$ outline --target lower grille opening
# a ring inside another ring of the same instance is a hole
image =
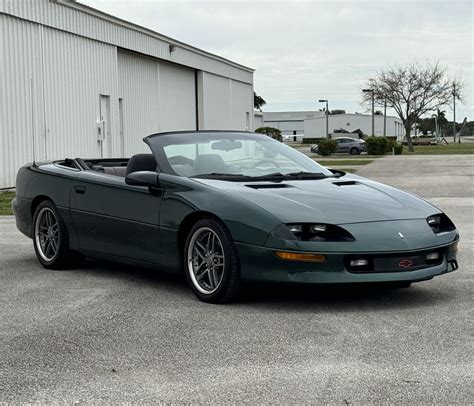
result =
[[[433,250],[414,252],[387,254],[348,255],[345,256],[344,263],[346,270],[352,273],[367,273],[400,272],[412,271],[441,264],[444,258],[445,253],[445,249],[440,250]]]

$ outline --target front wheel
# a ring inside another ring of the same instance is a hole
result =
[[[227,303],[236,298],[240,287],[240,267],[236,249],[230,233],[222,223],[213,219],[204,219],[197,222],[192,228],[189,234],[185,245],[184,256],[185,272],[188,283],[200,300],[211,303]]]
[[[52,269],[60,269],[69,267],[73,261],[78,261],[83,260],[81,256],[69,250],[69,238],[68,231],[54,203],[50,201],[43,201],[38,205],[33,218],[33,242],[36,255],[38,260],[45,268]]]
[[[354,147],[355,148],[351,148],[350,153],[352,155],[356,155],[360,154],[360,153],[359,149]]]

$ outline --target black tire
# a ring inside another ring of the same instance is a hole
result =
[[[353,148],[350,149],[350,154],[352,155],[356,155],[360,154],[360,152],[358,148],[353,147]]]
[[[229,303],[237,298],[240,288],[240,265],[237,252],[232,237],[224,224],[217,220],[210,218],[197,221],[188,234],[183,254],[183,261],[186,278],[189,285],[198,298],[202,301],[210,303]],[[215,270],[219,275],[217,278],[212,270],[213,261],[217,260],[212,255],[206,260],[201,254],[198,258],[197,251],[197,242],[201,238],[206,238],[207,234],[214,234],[218,238],[214,240],[217,248],[210,250],[217,257],[222,256],[223,266],[219,271]],[[208,269],[206,275],[206,271],[199,273],[194,268],[200,268],[195,261],[201,261],[201,265]],[[219,282],[212,286],[211,274],[214,275],[212,278],[215,283],[219,278]],[[202,282],[198,281],[201,276]]]
[[[39,204],[35,211],[33,219],[32,231],[34,248],[38,260],[46,269],[63,269],[68,268],[73,264],[77,265],[81,263],[84,257],[80,254],[69,250],[69,236],[67,228],[56,207],[52,201],[46,200]],[[52,255],[53,244],[49,243],[50,251],[42,245],[43,238],[38,233],[45,216],[49,216],[54,219],[57,231],[57,237],[56,249]]]

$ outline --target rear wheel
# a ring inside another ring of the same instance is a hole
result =
[[[40,203],[35,212],[33,219],[33,242],[36,255],[38,260],[45,268],[54,269],[59,269],[68,267],[74,261],[79,261],[83,258],[80,255],[69,250],[69,237],[67,229],[54,203],[48,200]]]
[[[200,300],[211,303],[224,303],[232,301],[237,296],[240,286],[240,268],[236,248],[229,232],[222,223],[213,219],[204,219],[197,222],[190,231],[185,245],[184,256],[185,272],[188,283]]]
[[[360,154],[360,152],[358,148],[353,147],[353,148],[350,149],[350,154],[352,155],[356,155]]]

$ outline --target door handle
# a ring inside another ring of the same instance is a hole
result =
[[[80,186],[76,185],[75,187],[74,185],[75,192],[78,194],[85,194],[86,190],[86,187],[84,186]]]

